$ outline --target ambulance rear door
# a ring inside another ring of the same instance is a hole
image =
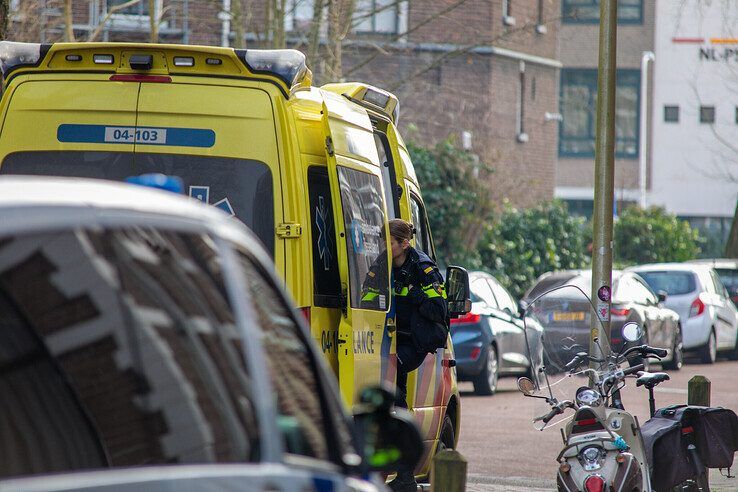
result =
[[[339,385],[344,401],[351,405],[358,400],[358,394],[365,386],[378,384],[384,379],[394,382],[395,374],[393,338],[384,327],[390,305],[389,276],[389,247],[385,204],[378,159],[371,123],[365,110],[335,95],[324,92],[323,113],[323,127],[326,139],[326,151],[329,179],[331,185],[341,285],[343,294],[341,318],[338,331],[338,371]]]
[[[254,231],[274,259],[281,274],[285,275],[284,240],[275,236],[275,226],[283,221],[283,211],[276,132],[272,102],[269,93],[259,88],[220,85],[222,82],[204,79],[196,84],[186,83],[142,83],[140,91],[135,141],[135,174],[158,172],[178,176],[184,181],[184,192],[197,199],[219,208],[242,221]]]

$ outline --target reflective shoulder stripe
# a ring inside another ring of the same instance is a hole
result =
[[[428,298],[442,297],[440,298],[446,299],[446,295],[445,288],[443,284],[437,284],[438,289],[435,284],[429,284],[431,285],[422,286],[422,290]]]

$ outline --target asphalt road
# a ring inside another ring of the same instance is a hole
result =
[[[555,490],[556,457],[562,446],[562,439],[557,427],[540,432],[534,429],[531,422],[536,409],[541,408],[536,400],[522,396],[517,390],[515,378],[502,378],[496,395],[485,397],[476,396],[470,383],[460,383],[462,411],[459,451],[468,461],[467,492],[496,491],[532,491]],[[672,379],[658,386],[655,395],[657,408],[669,405],[687,403],[687,382],[695,375],[705,375],[711,382],[711,403],[738,411],[738,362],[719,360],[715,365],[705,365],[687,362],[681,371],[668,371]],[[649,416],[647,389],[635,387],[635,380],[629,380],[623,394],[625,408],[645,423]],[[738,478],[728,479],[721,477],[718,470],[710,470],[710,477],[713,491],[738,491]],[[652,371],[660,370],[657,365]]]

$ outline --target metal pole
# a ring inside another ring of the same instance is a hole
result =
[[[648,137],[648,65],[655,60],[654,52],[646,51],[642,53],[641,68],[640,103],[640,133],[639,172],[639,190],[640,188],[639,203],[640,207],[644,209],[647,207],[646,192],[647,170],[649,146]]]
[[[595,181],[594,196],[592,271],[592,298],[597,309],[597,317],[591,319],[590,354],[601,357],[609,354],[612,260],[614,169],[614,125],[616,93],[616,58],[617,0],[602,0],[600,7],[598,91],[596,114]],[[607,343],[595,343],[596,338],[607,340]]]

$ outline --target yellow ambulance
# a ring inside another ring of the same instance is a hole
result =
[[[335,372],[344,401],[353,406],[362,387],[384,381],[394,383],[396,368],[394,326],[391,312],[389,274],[372,307],[361,303],[361,288],[370,266],[388,251],[387,218],[400,217],[413,222],[418,232],[415,246],[434,257],[434,250],[423,200],[409,154],[395,126],[400,109],[395,95],[359,82],[313,87],[303,54],[293,50],[237,50],[225,48],[172,45],[105,43],[61,43],[45,45],[0,41],[0,66],[3,78],[0,105],[0,174],[59,175],[121,180],[129,176],[157,172],[181,177],[189,195],[237,217],[252,229],[272,255],[278,272],[310,323],[312,335]],[[415,474],[426,476],[434,451],[457,445],[460,411],[451,341],[445,348],[427,356],[423,365],[408,378],[408,400],[425,440],[426,453]]]

